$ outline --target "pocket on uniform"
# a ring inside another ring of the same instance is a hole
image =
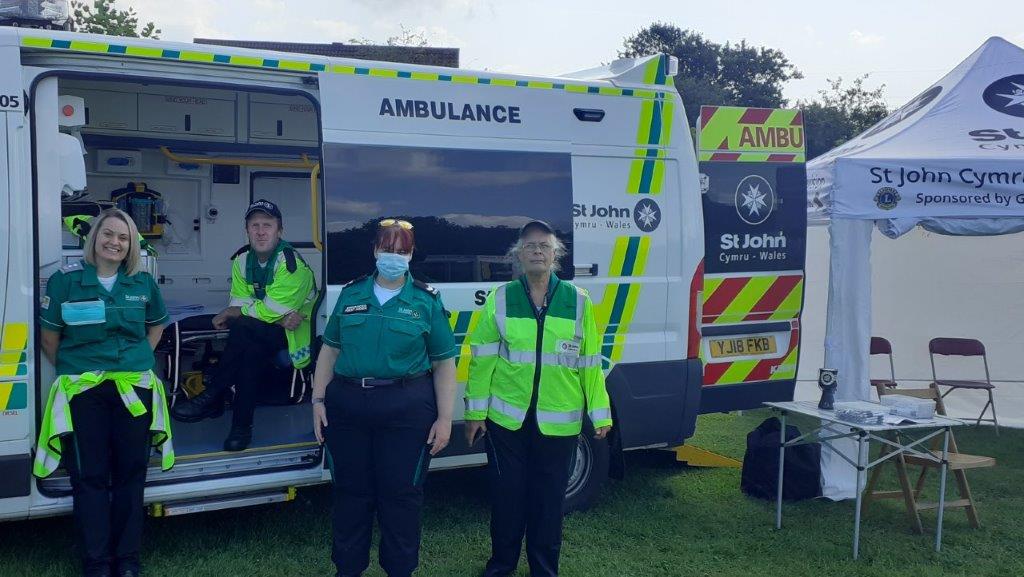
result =
[[[102,341],[105,337],[106,311],[105,302],[101,300],[66,302],[61,304],[62,310],[62,318],[66,326],[65,330],[68,336],[81,343],[85,343]]]
[[[360,326],[365,324],[367,319],[366,315],[341,315],[339,337],[341,344],[351,344],[357,342],[360,338]]]
[[[121,324],[122,328],[132,336],[138,339],[144,338],[146,334],[145,319],[145,309],[142,307],[127,307],[120,309],[122,318],[124,322]]]
[[[395,348],[394,352],[398,355],[403,355],[414,354],[420,350],[425,349],[425,344],[424,333],[427,331],[425,326],[409,321],[392,319],[387,321],[387,329],[391,334],[393,340],[391,344]]]

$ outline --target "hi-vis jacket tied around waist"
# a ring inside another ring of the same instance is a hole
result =
[[[281,241],[264,269],[260,268],[256,255],[248,245],[239,250],[233,258],[232,275],[229,306],[240,306],[242,314],[268,323],[275,323],[291,311],[299,311],[305,318],[296,330],[285,330],[292,365],[296,368],[303,368],[310,363],[310,324],[314,306],[318,295],[312,271],[294,249],[286,241]]]
[[[481,319],[469,338],[472,352],[466,395],[466,420],[481,420],[488,418],[509,430],[518,430],[526,418],[536,390],[536,419],[541,433],[551,436],[569,436],[580,434],[585,408],[594,428],[612,425],[609,397],[606,390],[600,352],[600,335],[597,331],[592,302],[585,291],[552,275],[547,311],[538,319],[524,285],[525,279],[515,280],[499,287],[488,296]]]
[[[62,439],[74,431],[70,407],[73,398],[109,380],[115,385],[122,401],[132,416],[137,417],[146,414],[147,409],[134,388],[148,389],[152,397],[150,426],[151,446],[159,448],[161,455],[161,468],[166,471],[174,465],[175,457],[171,437],[170,421],[163,384],[152,370],[144,371],[102,371],[88,372],[78,375],[60,375],[52,385],[40,429],[33,473],[43,479],[51,474],[58,468],[63,451]]]

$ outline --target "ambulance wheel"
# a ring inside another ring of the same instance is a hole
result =
[[[570,475],[563,507],[563,513],[588,509],[594,502],[601,491],[608,476],[609,466],[609,447],[607,439],[599,440],[593,438],[593,427],[587,422],[582,433],[577,437],[577,444],[575,454],[571,464]]]

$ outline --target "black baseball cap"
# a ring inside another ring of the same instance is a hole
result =
[[[555,234],[554,229],[547,223],[541,220],[531,220],[531,221],[522,226],[519,232],[519,238],[521,238],[529,232],[533,230],[538,230],[550,234]]]
[[[259,199],[250,204],[245,214],[245,221],[253,214],[257,212],[263,212],[279,220],[282,220],[282,214],[276,204],[264,199]]]

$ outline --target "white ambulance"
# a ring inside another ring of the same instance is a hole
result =
[[[216,355],[221,334],[189,319],[220,311],[228,302],[230,256],[245,242],[242,214],[252,199],[265,198],[280,205],[286,237],[312,267],[323,290],[314,330],[321,333],[344,283],[373,269],[369,242],[380,217],[399,216],[415,223],[418,245],[412,273],[440,289],[459,343],[472,331],[487,291],[512,277],[505,253],[524,221],[546,219],[570,249],[562,274],[590,291],[596,307],[616,425],[607,444],[582,434],[568,493],[570,507],[586,506],[609,474],[621,473],[623,450],[679,446],[693,434],[702,391],[700,313],[705,234],[696,156],[682,103],[673,86],[675,59],[655,55],[558,77],[542,78],[62,32],[0,28],[0,318],[0,520],[69,513],[71,488],[64,469],[41,481],[30,476],[36,433],[54,369],[40,353],[37,315],[46,280],[60,266],[81,258],[80,242],[61,222],[121,198],[158,255],[146,258],[173,317],[157,356],[171,402],[180,402]],[[258,407],[252,448],[238,454],[219,450],[231,416],[197,423],[172,423],[177,466],[163,473],[155,459],[149,472],[145,499],[154,515],[171,515],[292,499],[296,488],[330,481],[323,452],[312,435],[307,374],[291,372],[270,387],[281,393]],[[482,465],[487,456],[462,440],[460,398],[452,446],[432,462],[433,469]],[[467,378],[469,347],[463,343],[457,362],[460,383]]]

